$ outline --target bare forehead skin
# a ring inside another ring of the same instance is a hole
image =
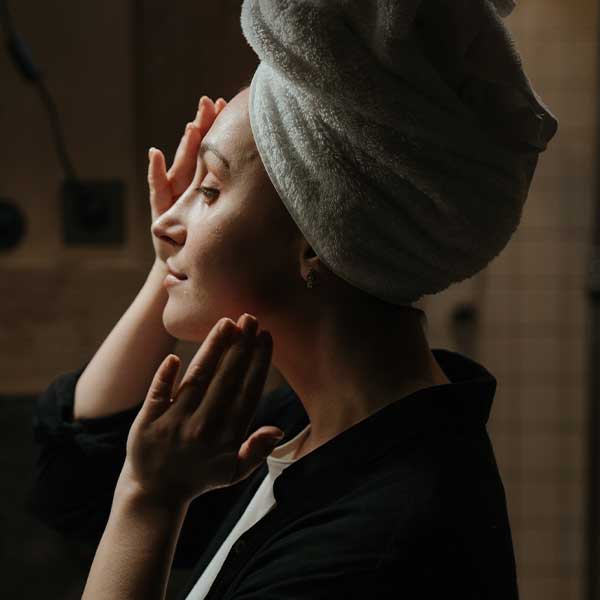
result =
[[[228,159],[234,170],[245,168],[248,164],[258,158],[258,152],[254,140],[250,124],[248,108],[249,89],[246,89],[235,95],[220,113],[205,137],[203,141],[215,145],[224,156]]]

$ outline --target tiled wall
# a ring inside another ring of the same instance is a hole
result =
[[[472,301],[480,315],[476,358],[498,378],[498,388],[488,426],[506,491],[515,547],[520,591],[522,600],[584,600],[584,502],[586,491],[586,417],[588,398],[586,351],[586,309],[585,280],[591,245],[594,196],[594,152],[597,106],[597,2],[593,0],[522,0],[507,20],[534,88],[560,121],[559,133],[542,156],[518,232],[500,256],[483,273],[424,304],[430,318],[429,338],[431,346],[457,347],[446,328],[449,313],[458,299]]]

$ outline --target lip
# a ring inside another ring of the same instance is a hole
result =
[[[187,275],[184,274],[178,271],[170,265],[168,261],[166,261],[166,265],[168,270],[171,275],[180,280],[184,280],[187,279]]]
[[[181,283],[186,280],[185,279],[181,279],[175,276],[171,273],[168,273],[165,277],[163,281],[163,286],[165,287],[169,287],[179,283]]]

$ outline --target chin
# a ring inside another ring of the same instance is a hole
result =
[[[170,300],[163,310],[162,319],[163,326],[168,334],[180,341],[187,342],[202,343],[208,335],[216,323],[222,317],[216,317],[212,320],[203,318],[204,316],[197,313],[191,314],[176,310],[173,306],[169,306]]]
[[[162,313],[162,321],[164,328],[168,334],[177,339],[183,341],[194,341],[193,331],[189,327],[190,320],[185,318],[185,315],[178,313],[175,310],[169,309],[169,302]]]

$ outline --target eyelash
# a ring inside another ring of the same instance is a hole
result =
[[[210,188],[203,186],[199,186],[201,187],[196,188],[196,191],[207,197],[211,199],[213,199],[217,197],[220,191],[214,188]],[[215,196],[211,196],[205,192],[210,192],[214,194],[215,194]]]

